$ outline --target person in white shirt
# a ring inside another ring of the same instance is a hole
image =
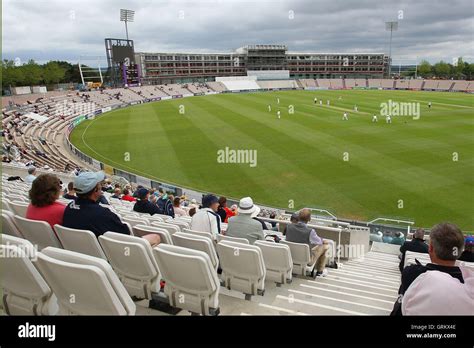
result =
[[[358,107],[356,104],[354,107],[354,111],[357,112],[358,112]]]
[[[33,184],[32,183],[36,178],[36,168],[33,166],[32,166],[28,168],[28,174],[24,179],[25,182],[29,184]]]
[[[372,118],[372,122],[378,122],[378,120],[377,115],[374,114]]]
[[[347,112],[344,112],[342,120],[343,119],[344,120],[348,120],[348,116]]]
[[[319,102],[319,103],[322,107],[323,102],[321,99]]]
[[[278,119],[282,118],[281,117],[281,112],[279,111],[278,110],[277,115]]]
[[[209,194],[202,197],[202,208],[200,209],[193,215],[190,226],[191,230],[201,231],[208,232],[212,234],[214,238],[221,232],[221,221],[220,217],[217,213],[218,207],[219,206],[218,199],[215,195]]]
[[[271,112],[271,105],[268,105],[268,111]]]
[[[182,208],[181,207],[180,202],[181,204],[181,200],[180,197],[175,197],[173,201],[173,207],[175,215],[175,217],[187,216],[188,215],[186,211]]]
[[[387,115],[386,118],[386,123],[390,124],[393,122],[391,120],[391,116],[389,115]]]
[[[317,97],[314,98],[314,103],[316,104],[318,100],[317,101]]]
[[[330,100],[327,100],[327,106],[330,106]]]
[[[277,104],[280,104],[280,100],[281,99],[277,98]]]

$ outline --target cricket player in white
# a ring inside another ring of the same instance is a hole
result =
[[[358,112],[358,108],[356,104],[354,107],[354,111],[357,112]]]
[[[277,98],[277,104],[280,104],[280,100],[281,99]]]
[[[316,105],[317,101],[317,97],[314,98],[314,102]]]
[[[378,120],[377,115],[374,114],[372,118],[372,122],[378,122]]]
[[[323,102],[321,99],[319,102],[319,103],[322,107]]]
[[[271,112],[271,107],[272,106],[268,105],[268,111]]]
[[[347,112],[344,112],[342,120],[343,119],[344,120],[348,120],[348,116]]]
[[[331,105],[330,104],[330,100],[327,100],[327,106]]]
[[[391,124],[392,123],[391,118],[390,114],[389,116],[388,114],[386,117],[386,123],[390,123]]]
[[[281,113],[282,112],[278,111],[277,112],[278,119],[282,118],[281,117]]]
[[[431,109],[432,104],[431,101],[428,103],[428,107]]]

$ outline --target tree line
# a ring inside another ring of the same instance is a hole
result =
[[[456,63],[453,64],[442,61],[440,61],[434,64],[430,64],[428,61],[424,60],[420,62],[417,68],[414,67],[406,71],[403,75],[407,77],[414,77],[416,73],[417,77],[428,78],[451,79],[464,79],[471,80],[472,77],[474,77],[474,64],[463,61],[462,57],[458,58]]]

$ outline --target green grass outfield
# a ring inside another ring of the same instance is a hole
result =
[[[340,217],[367,220],[382,216],[414,219],[417,225],[429,227],[438,222],[447,220],[456,223],[464,230],[474,230],[474,96],[457,93],[364,90],[335,91],[287,91],[216,95],[170,100],[139,105],[110,112],[94,120],[82,123],[72,133],[71,140],[80,150],[112,166],[160,181],[237,198],[250,195],[256,202],[287,209],[293,201],[295,210],[304,206],[326,208]],[[421,116],[418,121],[408,117],[393,117],[393,124],[387,124],[381,116],[378,123],[371,123],[372,114],[380,112],[380,104],[390,99],[397,102],[421,102]],[[257,150],[257,165],[217,163],[217,151],[224,148]],[[324,106],[314,105],[313,97],[324,100]],[[341,121],[344,110],[349,112],[349,121]],[[294,114],[288,114],[288,105],[294,105]],[[281,109],[281,119],[277,120],[276,109]],[[185,107],[185,115],[179,113],[180,105]],[[359,107],[359,113],[352,112],[355,104]],[[427,106],[429,100],[434,105],[430,111]],[[344,162],[344,153],[348,153],[350,159]],[[453,162],[453,153],[457,153],[459,159]],[[331,99],[331,107],[325,105],[327,99]],[[131,161],[124,161],[127,151]],[[272,105],[272,113],[267,110],[268,104]],[[278,96],[281,105],[275,104]]]

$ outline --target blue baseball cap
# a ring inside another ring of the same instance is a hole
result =
[[[218,197],[212,194],[209,194],[202,197],[202,203],[203,207],[208,208],[213,204],[218,202]]]
[[[467,236],[465,239],[465,245],[474,245],[474,236],[470,235],[472,236]]]
[[[82,172],[77,176],[75,177],[74,184],[74,189],[79,193],[87,193],[93,190],[96,185],[104,180],[105,180],[105,176],[104,172],[101,171],[97,172]]]
[[[136,196],[140,199],[145,199],[148,193],[149,193],[149,189],[148,191],[147,189],[142,187],[143,188],[138,189],[136,192]]]

